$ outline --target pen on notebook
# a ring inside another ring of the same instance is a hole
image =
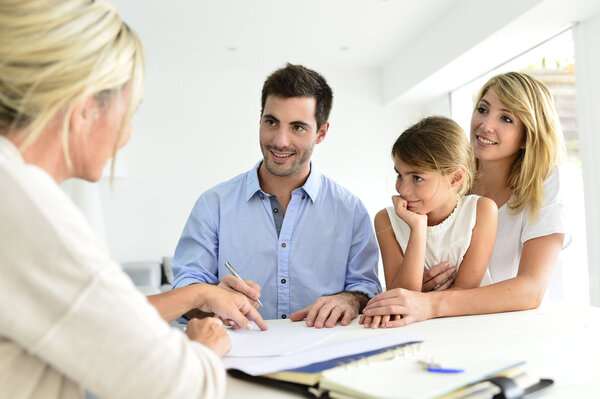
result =
[[[464,369],[456,368],[451,368],[443,367],[439,364],[428,361],[419,360],[419,362],[426,370],[430,372],[443,373],[460,373],[464,372]]]
[[[245,281],[244,280],[229,262],[224,262],[224,263],[226,267],[230,272],[233,276],[243,281]],[[261,299],[257,299],[257,303],[258,302],[260,306],[264,306],[263,305],[260,300]]]

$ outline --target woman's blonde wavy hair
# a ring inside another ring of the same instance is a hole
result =
[[[122,20],[111,4],[89,0],[1,0],[0,5],[0,134],[16,131],[25,136],[21,149],[26,148],[38,138],[41,131],[56,114],[64,110],[62,141],[67,165],[72,167],[68,146],[69,120],[75,103],[93,94],[102,103],[109,101],[113,94],[127,87],[130,93],[128,103],[113,150],[113,169],[115,156],[122,136],[142,96],[144,72],[144,50],[138,37]]]
[[[501,102],[524,124],[524,130],[525,148],[521,150],[512,167],[508,182],[509,186],[513,191],[514,195],[507,205],[512,210],[516,212],[528,206],[530,219],[535,220],[539,213],[543,200],[543,182],[548,176],[552,168],[560,162],[564,152],[563,136],[552,96],[547,87],[536,79],[526,74],[517,72],[509,72],[491,78],[483,87],[479,93],[474,112],[476,112],[477,106],[488,90],[493,89]],[[479,160],[476,163],[479,168]]]

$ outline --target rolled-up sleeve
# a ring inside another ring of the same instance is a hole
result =
[[[370,218],[363,204],[357,200],[355,208],[355,216],[353,224],[353,231],[352,242],[349,253],[346,274],[345,291],[356,291],[365,293],[369,298],[379,294],[382,290],[377,271],[378,263],[378,247],[376,242],[372,225]]]

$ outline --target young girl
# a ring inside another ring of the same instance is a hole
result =
[[[424,270],[444,262],[457,270],[455,279],[449,278],[444,284],[455,289],[473,288],[492,283],[486,268],[493,250],[497,224],[497,206],[492,200],[474,195],[464,195],[470,188],[473,177],[474,159],[465,132],[453,121],[444,117],[427,117],[408,129],[398,138],[393,147],[394,168],[397,174],[396,188],[398,195],[392,197],[394,206],[382,210],[375,216],[375,229],[382,256],[387,289],[402,288],[421,292]],[[390,316],[366,321],[365,327],[384,325]]]
[[[428,294],[400,289],[389,290],[372,298],[363,312],[369,317],[388,314],[402,315],[388,322],[387,327],[398,327],[417,321],[438,317],[490,313],[537,308],[541,303],[562,249],[569,244],[566,209],[562,201],[558,164],[564,149],[559,121],[550,92],[544,85],[534,78],[523,73],[511,72],[491,78],[480,91],[471,119],[471,142],[477,162],[477,176],[471,192],[493,199],[498,207],[498,233],[489,269],[494,284],[467,290],[438,290]],[[426,273],[435,280],[445,275],[436,267]]]

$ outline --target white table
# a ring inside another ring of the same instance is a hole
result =
[[[510,356],[527,362],[527,370],[533,375],[554,379],[554,385],[540,397],[547,398],[600,398],[600,308],[560,303],[549,303],[535,310],[486,315],[443,318],[416,323],[402,328],[379,331],[371,331],[358,324],[357,319],[340,334],[331,339],[351,338],[374,334],[401,332],[418,334],[424,336],[427,350],[437,354],[450,356],[454,353],[468,351],[496,356]],[[226,398],[298,398],[302,396],[289,392],[241,380],[228,376],[227,381],[228,385]],[[279,320],[278,323],[292,323],[287,320]]]

